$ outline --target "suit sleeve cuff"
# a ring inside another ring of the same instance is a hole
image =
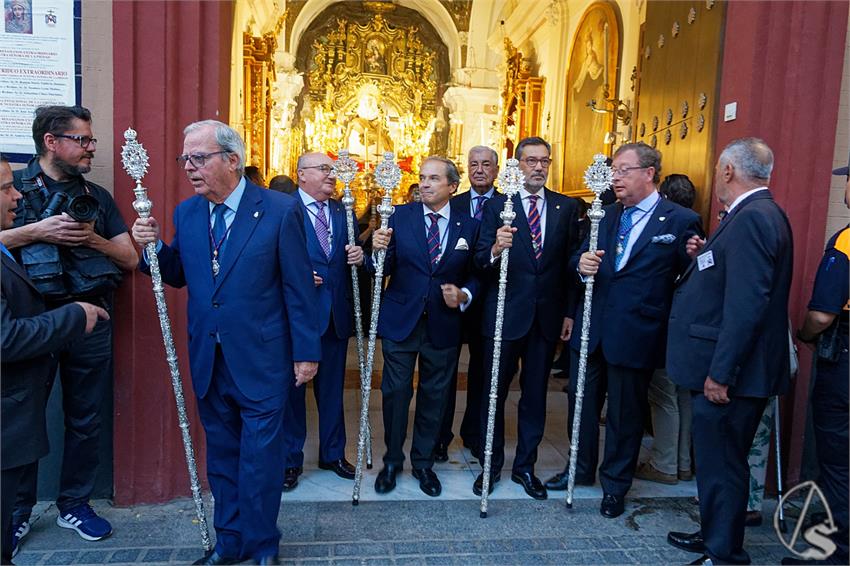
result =
[[[461,303],[459,306],[461,312],[465,312],[472,302],[473,298],[473,295],[467,287],[463,287],[460,289],[467,294],[468,298],[465,302]]]

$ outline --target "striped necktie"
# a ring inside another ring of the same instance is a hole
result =
[[[482,196],[478,196],[473,199],[476,201],[474,216],[474,219],[479,221],[482,219],[484,202],[487,200],[487,197]]]
[[[428,229],[427,240],[428,247],[431,265],[432,267],[436,266],[439,261],[441,253],[441,248],[440,235],[438,223],[439,215],[435,213],[430,213],[426,216],[430,217],[431,223]]]
[[[530,195],[528,198],[529,204],[528,221],[531,234],[533,248],[535,255],[535,259],[539,261],[542,255],[542,239],[540,219],[540,213],[537,207],[538,195]]]
[[[331,252],[329,226],[324,211],[325,203],[323,202],[315,201],[314,203],[318,210],[314,226],[317,238],[326,256],[329,257]]]

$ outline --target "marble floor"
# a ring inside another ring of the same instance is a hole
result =
[[[318,469],[318,417],[312,391],[308,391],[307,398],[308,438],[306,443],[304,472],[296,489],[283,495],[283,501],[351,501],[353,482],[339,478],[331,472]],[[552,377],[549,386],[545,434],[538,451],[538,461],[534,472],[543,481],[564,469],[569,451],[567,431],[568,396],[562,390],[565,380]],[[370,400],[370,421],[373,433],[373,469],[365,470],[360,497],[361,501],[386,501],[425,500],[431,499],[419,490],[418,481],[410,474],[409,460],[395,490],[389,494],[379,495],[374,492],[374,481],[382,466],[382,457],[384,450],[381,411],[381,393],[378,385],[373,384]],[[435,464],[434,469],[441,481],[443,488],[440,498],[450,500],[478,499],[472,492],[472,484],[481,467],[456,437],[449,450],[449,462]],[[349,461],[355,463],[356,459],[360,396],[356,388],[357,362],[353,346],[349,350],[348,369],[344,401],[345,407],[346,430],[348,437],[346,454]],[[682,482],[672,486],[636,480],[628,497],[679,497],[696,495],[696,481]],[[506,404],[506,460],[504,470],[510,471],[516,439],[517,406],[519,395],[516,378]],[[509,473],[503,475],[490,499],[528,499],[521,486],[510,481]],[[598,483],[592,487],[576,486],[575,499],[599,499],[603,496]],[[464,411],[466,394],[462,379],[457,401],[454,431],[456,435]],[[410,408],[409,429],[405,452],[408,456],[415,404],[415,396]],[[380,345],[376,348],[375,373],[379,373],[382,366]],[[465,347],[461,356],[459,371],[465,376],[467,357]],[[566,492],[550,492],[550,498],[564,498]],[[651,438],[645,437],[642,458]],[[604,426],[600,430],[600,442],[604,442]]]

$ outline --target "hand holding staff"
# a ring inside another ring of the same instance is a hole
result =
[[[507,159],[506,167],[500,174],[499,179],[500,183],[499,188],[507,196],[503,210],[500,214],[504,226],[499,230],[506,233],[503,238],[497,238],[497,242],[493,245],[494,251],[498,246],[501,259],[494,334],[494,346],[485,447],[484,452],[483,478],[480,508],[480,518],[486,518],[490,483],[490,475],[495,419],[497,407],[498,387],[502,334],[506,296],[507,280],[510,245],[508,236],[511,230],[511,225],[517,214],[513,209],[514,204],[512,198],[524,185],[524,174],[519,170],[517,159]]]
[[[358,443],[358,453],[352,502],[353,506],[358,504],[362,477],[362,469],[365,457],[366,438],[369,428],[368,408],[371,389],[371,378],[374,362],[374,354],[376,343],[377,327],[380,308],[384,265],[386,250],[382,249],[374,253],[375,274],[366,362],[361,377],[361,389],[362,397]],[[383,161],[377,165],[374,176],[377,183],[385,191],[377,210],[381,218],[381,229],[385,231],[388,227],[389,218],[395,210],[392,204],[392,192],[398,185],[401,179],[401,170],[394,160],[393,152],[385,152]]]
[[[190,478],[190,484],[201,535],[202,546],[207,553],[212,549],[204,508],[191,437],[189,431],[189,422],[185,406],[183,390],[166,302],[156,249],[156,242],[150,242],[144,245],[151,273],[154,293],[168,363],[171,375],[185,455]],[[148,159],[147,152],[140,143],[136,141],[137,133],[132,129],[127,129],[124,134],[126,142],[121,153],[123,166],[129,176],[135,180],[134,192],[136,197],[133,206],[141,219],[149,219],[152,204],[147,195],[147,190],[141,185],[141,180],[147,171]]]
[[[579,440],[582,406],[584,394],[584,387],[586,376],[592,301],[594,281],[594,275],[588,275],[585,280],[586,287],[584,299],[579,361],[574,408],[570,455],[566,506],[572,509],[573,494],[579,445]],[[587,215],[591,221],[588,253],[596,256],[598,239],[599,224],[605,213],[602,209],[601,194],[610,188],[612,181],[611,168],[605,164],[606,156],[597,153],[594,157],[594,163],[587,168],[584,177],[585,183],[591,191],[595,193],[595,198]]]

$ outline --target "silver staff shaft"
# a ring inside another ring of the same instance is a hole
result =
[[[594,283],[595,276],[588,276],[585,280],[585,293],[583,307],[579,362],[575,396],[572,433],[570,441],[570,455],[566,504],[568,508],[572,508],[575,478],[578,456],[582,408],[586,376]],[[602,208],[601,194],[610,188],[612,180],[611,168],[605,164],[605,156],[597,153],[594,157],[594,162],[586,171],[584,177],[586,185],[596,194],[587,215],[590,221],[589,245],[588,252],[594,255],[597,250],[599,225],[606,212]]]
[[[151,274],[153,291],[175,398],[179,424],[190,481],[190,485],[201,536],[202,547],[208,552],[212,547],[203,502],[193,446],[185,404],[183,389],[163,285],[156,249],[156,242],[146,244],[145,249]],[[127,129],[124,134],[126,142],[122,149],[122,161],[125,169],[135,182],[134,193],[136,198],[132,205],[141,219],[149,218],[152,204],[147,195],[147,190],[141,185],[141,180],[147,170],[148,159],[146,149],[136,140],[137,134],[133,129]]]
[[[484,450],[484,458],[482,476],[482,487],[480,507],[480,518],[487,518],[488,502],[491,479],[491,467],[495,422],[498,404],[501,348],[508,277],[509,257],[510,247],[502,251],[500,258],[500,265],[494,333],[494,345],[489,396],[487,426]],[[499,216],[502,221],[504,227],[510,227],[517,216],[513,208],[513,197],[524,185],[524,176],[519,168],[517,159],[507,159],[505,168],[499,176],[499,185],[506,198],[503,208]]]
[[[490,476],[495,420],[497,410],[502,333],[503,328],[509,258],[509,249],[502,250],[501,259],[494,337],[494,344],[487,424],[482,482],[482,489],[480,505],[480,518],[487,518],[488,500],[490,485]],[[506,220],[505,225],[510,226],[512,220]]]
[[[358,450],[352,501],[352,505],[358,505],[363,473],[363,466],[366,459],[366,445],[371,443],[371,431],[369,423],[369,408],[371,389],[371,381],[374,363],[378,320],[380,310],[384,265],[387,250],[378,250],[374,255],[374,279],[371,314],[366,359],[361,374],[361,404],[358,443]],[[375,180],[385,191],[380,205],[377,210],[381,218],[381,229],[386,230],[394,208],[392,204],[392,192],[401,180],[401,172],[391,152],[385,152],[383,161],[375,167]]]

